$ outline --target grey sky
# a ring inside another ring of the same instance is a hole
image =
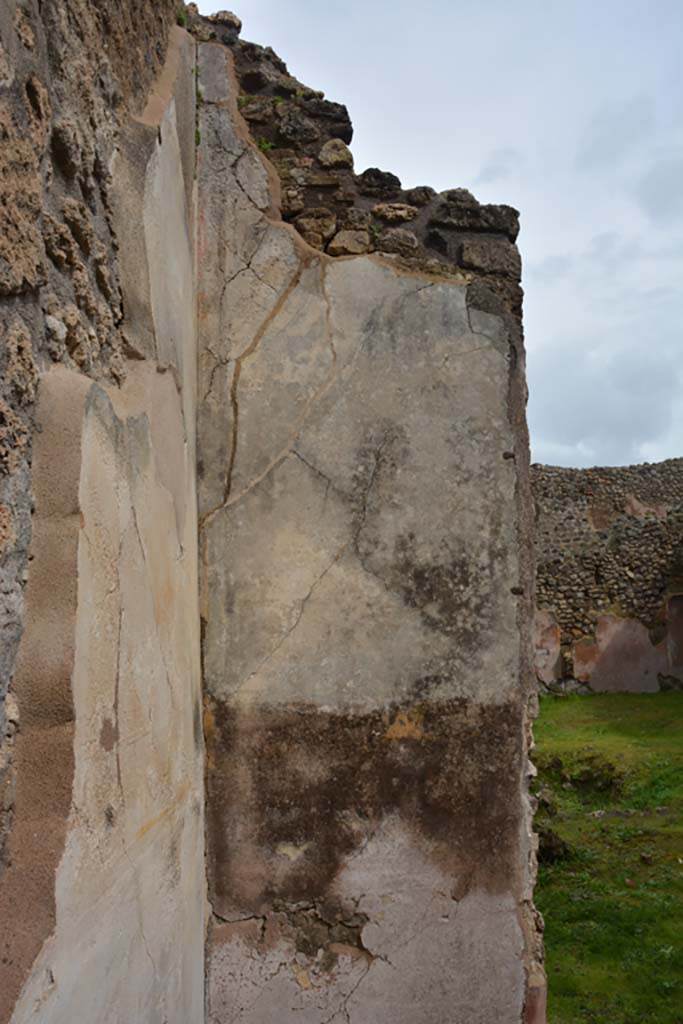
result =
[[[404,186],[467,187],[483,202],[507,202],[521,211],[530,425],[534,460],[567,465],[615,464],[683,456],[683,3],[679,0],[516,0],[427,0],[420,4],[394,0],[321,2],[317,0],[242,0],[234,10],[245,22],[241,37],[272,46],[298,78],[348,106],[354,125],[353,147],[357,171],[375,165],[398,174]],[[201,3],[206,14],[217,6]]]

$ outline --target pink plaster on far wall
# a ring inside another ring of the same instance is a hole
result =
[[[667,604],[667,632],[666,643],[668,666],[668,674],[683,679],[683,595],[676,595],[669,598]]]
[[[534,662],[536,674],[539,681],[547,685],[561,677],[560,630],[553,612],[548,609],[536,609],[534,624]]]
[[[596,631],[596,642],[578,641],[573,648],[574,672],[577,679],[588,684],[596,691],[655,692],[659,690],[658,674],[668,674],[666,642],[653,647],[646,627],[634,619],[626,619],[610,614],[599,616]]]
[[[625,501],[624,512],[639,518],[645,518],[653,515],[660,519],[665,519],[667,515],[667,508],[664,504],[648,505],[639,500],[635,495],[628,494]]]

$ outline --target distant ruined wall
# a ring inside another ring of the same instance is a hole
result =
[[[0,13],[0,329],[2,333],[2,395],[0,401],[0,506],[2,530],[2,701],[0,908],[0,1021],[52,1024],[81,1021],[200,1021],[203,1013],[203,941],[205,925],[201,700],[197,571],[195,460],[196,325],[193,270],[195,120],[194,45],[186,34],[174,29],[165,62],[175,5],[167,3],[92,3],[64,0],[40,4],[5,2]]]
[[[227,11],[207,19],[174,3],[7,0],[0,12],[0,546],[0,1024],[163,1024],[386,1021],[544,1024],[545,989],[540,920],[532,905],[536,850],[528,789],[535,690],[531,641],[534,577],[517,213],[507,206],[480,205],[467,190],[403,189],[395,175],[375,169],[354,173],[348,111],[294,79],[274,51],[239,41],[240,21]]]
[[[621,467],[578,469],[532,465],[531,476],[536,509],[537,580],[536,665],[541,684],[563,688],[579,685],[589,689],[651,691],[683,685],[683,465],[683,458],[660,463]]]
[[[193,17],[199,45],[200,108],[198,270],[200,339],[198,460],[207,759],[207,861],[212,914],[207,957],[209,1022],[255,1024],[266,1021],[406,1021],[528,1022],[543,1020],[544,980],[531,894],[535,865],[527,790],[530,713],[532,577],[523,350],[521,340],[517,214],[507,207],[482,207],[462,189],[437,196],[427,188],[404,194],[395,176],[376,170],[355,177],[350,152],[351,126],[345,109],[298,83],[272,51],[238,41],[238,26],[226,18],[219,26]],[[429,252],[437,215],[446,253]],[[485,267],[477,274],[464,253],[476,251]]]

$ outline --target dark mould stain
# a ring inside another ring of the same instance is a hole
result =
[[[200,753],[202,749],[203,739],[203,728],[202,724],[203,710],[198,699],[193,706],[193,739],[196,752]]]
[[[471,877],[473,883],[492,891],[509,888],[516,876],[521,828],[520,782],[524,765],[523,712],[517,704],[478,706],[458,699],[436,704],[412,702],[365,713],[326,711],[307,705],[283,709],[262,707],[236,709],[215,703],[207,736],[208,838],[211,897],[216,912],[260,914],[278,902],[326,905],[336,875],[350,854],[365,842],[384,818],[398,815],[446,872]]]
[[[100,735],[100,744],[106,752],[111,752],[114,748],[119,738],[118,725],[113,722],[110,718],[105,718],[102,724]]]
[[[493,549],[488,552],[486,567],[478,566],[467,556],[446,552],[438,563],[426,563],[419,561],[415,554],[415,539],[413,534],[397,537],[394,561],[395,587],[401,594],[406,604],[420,611],[422,620],[427,627],[453,638],[462,649],[477,649],[493,627],[489,586],[482,586],[482,574],[490,571],[498,552]]]

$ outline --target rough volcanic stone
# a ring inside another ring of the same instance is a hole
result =
[[[372,212],[374,216],[389,223],[401,223],[411,220],[417,215],[418,211],[416,207],[401,203],[381,203],[374,206]]]
[[[323,99],[321,94],[308,92],[303,95],[303,108],[307,116],[312,118],[320,123],[321,129],[325,135],[341,139],[344,143],[348,144],[352,141],[353,131],[352,124],[346,107],[342,104]]]
[[[346,229],[338,232],[329,244],[327,250],[329,254],[334,256],[347,255],[359,255],[367,252],[370,246],[370,236],[368,231],[363,229]]]
[[[297,229],[308,242],[318,248],[322,248],[322,243],[332,238],[336,230],[336,215],[330,210],[323,207],[309,209],[297,217],[295,222]]]
[[[234,30],[235,34],[240,34],[242,27],[242,21],[233,13],[226,10],[220,10],[207,16],[208,20],[219,25],[228,27]]]
[[[407,229],[401,228],[396,228],[387,230],[381,233],[376,243],[376,247],[379,251],[396,254],[410,256],[415,254],[419,247],[419,241],[415,233]]]
[[[302,189],[294,188],[285,188],[282,193],[282,203],[281,208],[283,216],[290,219],[300,213],[304,208],[304,199]]]
[[[519,230],[519,215],[512,207],[501,205],[480,205],[472,194],[467,189],[455,189],[441,193],[437,202],[430,212],[430,225],[464,231],[498,232],[505,235],[512,243],[516,240]]]
[[[353,156],[347,145],[340,139],[330,139],[322,148],[318,156],[319,161],[323,166],[332,168],[338,167],[353,168]]]
[[[517,281],[521,275],[521,260],[517,248],[506,239],[489,236],[474,237],[463,240],[461,252],[461,262],[463,267],[487,273],[502,274]]]
[[[341,212],[339,219],[339,223],[341,227],[351,229],[366,229],[370,223],[371,217],[369,213],[356,207],[352,207]]]
[[[251,123],[264,123],[270,121],[273,115],[273,100],[269,97],[254,96],[248,98],[240,104],[240,111],[245,120]]]
[[[376,168],[368,168],[358,176],[357,181],[359,192],[363,195],[373,196],[384,199],[391,199],[399,195],[401,190],[401,183],[399,178],[390,172],[386,172]]]
[[[298,146],[310,143],[319,138],[320,132],[314,120],[304,114],[295,103],[286,102],[276,106],[275,111],[277,123],[277,135],[281,142]]]
[[[437,194],[435,190],[428,186],[419,186],[406,191],[406,199],[408,203],[420,207],[429,203]]]

